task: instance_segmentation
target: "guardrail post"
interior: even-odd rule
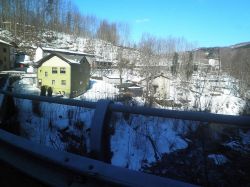
[[[99,100],[97,103],[93,119],[92,118],[91,131],[90,140],[91,152],[91,156],[95,159],[101,160],[106,162],[110,162],[110,146],[109,125],[109,120],[111,116],[111,111],[109,110],[109,106],[112,102],[109,100]]]

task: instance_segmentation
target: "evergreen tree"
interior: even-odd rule
[[[171,69],[171,73],[174,75],[178,74],[177,73],[178,64],[179,56],[177,52],[175,52],[173,56],[172,64]]]

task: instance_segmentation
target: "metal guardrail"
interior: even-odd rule
[[[205,112],[183,111],[171,110],[154,108],[140,107],[134,107],[122,105],[118,104],[110,103],[107,109],[113,112],[120,112],[127,113],[144,115],[149,116],[154,116],[168,118],[172,118],[185,120],[198,121],[212,123],[218,123],[223,124],[236,125],[240,127],[250,127],[250,116],[238,116],[230,115],[214,114]],[[95,109],[97,105],[97,102],[79,101],[81,100],[71,99],[56,98],[43,96],[28,95],[11,93],[12,92],[4,91],[0,90],[0,94],[8,95],[12,96],[16,98],[32,100],[54,103],[73,106],[76,106]],[[102,108],[102,105],[98,106]]]
[[[101,100],[97,102],[90,102],[71,99],[56,98],[40,96],[17,94],[0,90],[0,94],[17,98],[47,102],[95,109],[94,116],[92,120],[90,142],[90,147],[93,158],[98,159],[99,161],[60,151],[53,150],[48,148],[28,141],[24,139],[0,130],[0,159],[13,165],[17,168],[42,181],[54,186],[70,186],[69,180],[74,182],[75,177],[80,176],[101,180],[109,183],[130,186],[191,186],[193,185],[166,178],[159,177],[118,167],[102,162],[100,161],[107,161],[104,153],[107,142],[107,137],[104,137],[105,130],[107,130],[109,117],[112,112],[120,112],[150,116],[154,116],[204,122],[233,125],[250,128],[250,117],[244,116],[238,116],[222,115],[199,112],[191,112],[139,107],[133,107],[116,104],[106,100]]]
[[[195,186],[186,183],[156,176],[135,171],[129,170],[125,168],[118,167],[96,160],[61,151],[54,150],[44,146],[42,146],[27,140],[4,131],[0,129],[0,159],[6,162],[21,171],[49,185],[62,187],[79,185],[94,184],[97,186],[103,186],[102,180],[103,181],[110,185],[113,184],[125,186],[177,186],[181,187],[188,186]]]

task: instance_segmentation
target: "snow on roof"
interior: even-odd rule
[[[6,71],[1,71],[1,73],[14,74],[19,74],[17,75],[21,74],[25,74],[27,72],[23,71],[13,70],[8,70]]]
[[[34,61],[37,62],[42,59],[44,55],[43,52],[42,48],[40,47],[38,47],[35,52],[35,54]]]
[[[74,64],[80,64],[80,60],[81,61],[83,57],[80,57],[80,58],[76,56],[62,55],[60,53],[60,57],[61,56],[71,63]]]
[[[148,79],[152,80],[157,78],[160,77],[161,77],[171,80],[171,78],[161,73],[161,74],[153,76],[147,77],[149,78]],[[140,81],[145,81],[147,78],[145,78]]]
[[[30,73],[28,74],[24,74],[20,77],[25,78],[37,78],[37,74],[35,73]]]
[[[91,64],[93,64],[94,60],[94,59],[95,58],[86,56],[87,61]]]
[[[127,88],[134,89],[141,89],[143,87],[137,86],[130,86]]]
[[[84,58],[83,56],[81,57],[77,56],[79,57],[67,55],[58,53],[51,53],[51,54],[44,57],[39,61],[37,62],[38,64],[37,66],[39,67],[40,66],[46,61],[54,56],[56,56],[60,58],[70,64],[80,64],[80,60],[81,62],[82,58]]]
[[[19,55],[16,60],[16,63],[21,64],[29,64],[33,62],[30,60],[30,56],[29,56],[25,54],[21,55]]]
[[[0,43],[7,44],[5,45],[10,45],[11,47],[11,44],[7,42],[0,39]]]
[[[50,48],[43,47],[43,49],[42,47],[43,51],[52,52],[65,53],[70,54],[81,55],[94,57],[96,55],[94,54],[86,53],[77,51],[73,51],[64,49],[60,49]]]
[[[32,61],[16,61],[17,64],[32,64],[34,62]]]
[[[96,62],[103,63],[115,63],[113,61],[103,60],[97,59]]]
[[[137,83],[141,81],[143,79],[141,77],[135,76],[131,78],[132,83],[133,82],[137,82]]]
[[[107,75],[103,77],[105,77],[111,79],[120,79],[120,76],[116,74],[111,74],[113,75]]]
[[[79,61],[68,58],[65,58],[72,64],[80,64],[80,62]]]

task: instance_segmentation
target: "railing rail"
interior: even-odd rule
[[[150,116],[155,116],[160,117],[180,119],[186,120],[206,122],[211,123],[215,123],[232,125],[236,125],[240,127],[250,127],[250,116],[244,116],[226,115],[209,113],[205,112],[187,111],[182,111],[162,109],[155,108],[139,107],[135,107],[122,105],[118,104],[110,103],[108,109],[113,112],[120,112]],[[56,98],[52,97],[40,96],[31,95],[17,94],[6,91],[0,90],[0,94],[8,95],[12,96],[16,98],[32,100],[54,103],[66,105],[83,107],[88,108],[92,108],[92,109],[96,108],[97,102],[81,101],[82,100],[70,99]],[[99,106],[102,107],[102,105]]]
[[[13,165],[17,168],[42,181],[57,186],[67,186],[68,183],[68,177],[71,177],[69,180],[73,180],[71,174],[69,173],[75,173],[74,177],[77,175],[82,175],[106,181],[114,184],[118,184],[128,186],[188,186],[189,184],[165,178],[163,178],[110,165],[100,161],[106,161],[105,154],[104,154],[107,138],[104,138],[104,133],[109,126],[109,117],[112,112],[121,112],[149,116],[153,116],[178,119],[222,124],[235,125],[239,127],[250,127],[250,117],[246,116],[236,116],[213,114],[202,112],[195,112],[179,111],[150,108],[125,106],[113,103],[106,100],[101,100],[97,102],[90,102],[71,99],[55,98],[51,97],[17,94],[0,90],[0,94],[7,96],[11,96],[16,98],[47,102],[95,109],[94,116],[92,120],[90,143],[90,147],[93,158],[100,160],[99,161],[64,152],[53,150],[40,145],[35,144],[24,139],[0,130],[0,142],[1,146],[0,151],[0,159]],[[43,175],[35,174],[36,169],[29,171],[30,166],[34,166],[37,170],[45,172]],[[59,180],[60,177],[64,177],[65,180]],[[13,162],[17,160],[17,164]],[[48,174],[53,177],[46,176]]]
[[[62,187],[79,185],[80,187],[83,182],[83,186],[94,183],[97,186],[105,185],[100,181],[104,181],[107,183],[125,186],[177,186],[181,187],[188,186],[195,186],[190,184],[165,178],[126,169],[126,168],[117,167],[100,161],[80,156],[66,152],[54,150],[9,133],[3,130],[0,130],[0,159],[21,171],[49,185]],[[99,183],[95,180],[100,180]]]

